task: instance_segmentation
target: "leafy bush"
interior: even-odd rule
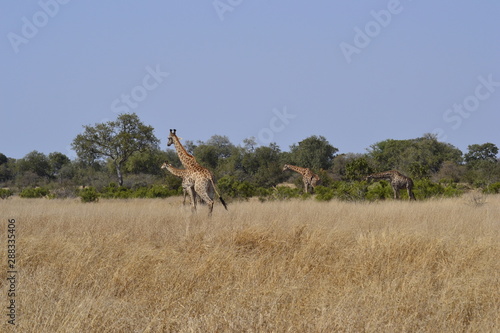
[[[128,188],[123,186],[119,186],[118,187],[116,183],[110,183],[108,186],[104,187],[100,193],[101,198],[123,198],[121,199],[129,198],[133,197],[133,192]]]
[[[9,189],[0,189],[0,197],[1,199],[5,199],[13,195],[13,191]]]
[[[500,193],[500,182],[496,182],[496,183],[491,184],[486,187],[483,191],[484,193],[491,194],[496,194]]]
[[[255,194],[255,186],[254,186],[250,183],[246,181],[244,181],[239,184],[238,183],[237,189],[238,197],[242,198],[246,200],[247,200]]]
[[[358,201],[366,199],[367,187],[365,182],[340,182],[337,186],[336,195],[339,200],[350,201]]]
[[[315,195],[316,200],[321,201],[329,201],[333,199],[335,195],[335,191],[333,188],[322,186],[316,186],[315,189],[316,197]]]
[[[414,182],[414,194],[417,199],[425,199],[437,196],[441,196],[446,192],[443,186],[437,183],[432,182],[427,179],[421,179]]]
[[[371,201],[380,200],[384,200],[388,198],[393,198],[393,192],[392,188],[387,181],[380,181],[380,182],[376,182],[368,186],[366,196],[367,199]]]
[[[50,197],[50,191],[46,188],[42,187],[38,187],[36,188],[26,188],[22,190],[20,194],[19,194],[21,198],[35,198]]]
[[[456,197],[460,196],[464,193],[464,189],[456,184],[457,183],[450,183],[445,186],[444,187],[443,197]]]
[[[277,186],[273,192],[271,198],[275,200],[287,200],[293,198],[298,198],[301,196],[300,191],[298,188],[292,188],[285,186]]]
[[[257,194],[255,186],[247,181],[238,181],[235,177],[229,176],[225,176],[220,178],[216,186],[226,195],[232,198],[238,198],[247,200],[251,197]]]
[[[153,185],[150,187],[142,187],[136,190],[133,194],[134,197],[139,198],[164,198],[175,195],[180,194],[176,191],[170,189],[161,185]]]
[[[81,199],[82,202],[86,203],[93,202],[97,202],[99,199],[99,194],[94,187],[90,186],[83,189],[78,194]]]
[[[234,177],[230,176],[225,176],[221,178],[220,178],[218,182],[218,186],[221,191],[226,195],[230,197],[236,197],[237,193],[237,185],[238,181]]]
[[[255,193],[258,197],[258,199],[260,202],[264,202],[269,199],[272,195],[274,189],[273,188],[269,188],[259,187],[255,189]]]

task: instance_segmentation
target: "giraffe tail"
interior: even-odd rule
[[[211,180],[214,190],[216,193],[219,199],[226,210],[229,210],[227,209],[227,205],[226,203],[220,194],[217,190],[217,189],[213,180],[212,178]]]
[[[223,197],[219,195],[219,198],[225,209],[227,210],[227,205],[223,198],[221,198]]]

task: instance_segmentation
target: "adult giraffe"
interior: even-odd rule
[[[216,192],[225,209],[227,210],[227,205],[216,189],[213,174],[207,169],[198,164],[194,156],[193,156],[187,152],[180,142],[179,138],[177,137],[175,129],[170,129],[170,133],[168,139],[167,146],[174,145],[178,154],[180,160],[186,171],[186,177],[188,180],[187,186],[192,189],[191,192],[195,192],[190,194],[191,200],[192,211],[196,211],[196,200],[194,200],[196,194],[208,205],[209,211],[209,216],[212,214],[214,202],[214,192]]]
[[[394,199],[399,199],[399,190],[406,188],[409,196],[409,200],[416,200],[416,199],[412,191],[413,187],[413,183],[412,179],[402,174],[396,170],[390,170],[385,172],[375,173],[367,176],[366,181],[373,179],[380,179],[384,180],[389,181],[393,190],[394,194]]]
[[[302,175],[304,185],[304,189],[305,193],[308,193],[308,188],[315,189],[313,188],[320,184],[320,177],[316,174],[312,172],[309,168],[305,168],[287,164],[285,164],[283,168],[283,171],[287,170],[291,170],[296,172]]]

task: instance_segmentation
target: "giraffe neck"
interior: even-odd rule
[[[180,142],[177,136],[175,134],[173,137],[174,145],[177,151],[179,158],[181,162],[185,168],[190,168],[197,164],[195,159],[192,155],[188,153]]]
[[[180,177],[184,177],[186,175],[187,171],[188,170],[180,169],[176,168],[169,164],[166,167],[169,172],[176,176]]]
[[[394,171],[385,171],[387,172],[383,172],[370,175],[370,178],[375,179],[391,179],[394,177],[395,173]]]
[[[300,174],[304,174],[306,170],[307,169],[291,165],[287,165],[287,168],[293,171],[300,173]]]

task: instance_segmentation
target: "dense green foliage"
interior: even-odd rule
[[[94,187],[90,186],[85,188],[80,191],[79,191],[78,195],[80,196],[82,202],[87,202],[85,203],[92,202],[97,202],[99,199],[99,194]]]
[[[15,193],[12,190],[8,189],[0,189],[0,198],[2,199],[6,199],[12,196]]]
[[[35,188],[26,188],[21,191],[19,195],[20,197],[25,198],[35,198],[50,197],[50,190],[44,187],[39,187]]]
[[[321,177],[321,184],[315,188],[315,199],[322,201],[334,199],[353,201],[366,200],[385,200],[393,197],[392,189],[386,181],[364,182],[367,175],[374,172],[396,169],[412,178],[415,184],[414,193],[418,200],[439,196],[456,196],[471,188],[478,188],[487,193],[500,193],[500,166],[497,147],[494,143],[471,144],[465,154],[452,145],[438,141],[434,135],[426,134],[420,138],[404,140],[394,140],[390,139],[372,144],[365,154],[341,153],[322,136],[311,136],[290,147],[289,151],[282,151],[278,145],[258,146],[254,138],[245,139],[242,145],[234,145],[227,136],[214,135],[205,142],[187,140],[183,141],[186,149],[194,155],[201,164],[211,170],[218,180],[218,187],[225,198],[243,200],[256,196],[261,200],[284,200],[290,198],[309,198],[310,194],[304,194],[301,175],[290,171],[282,172],[283,165],[287,163],[310,168]],[[30,152],[21,159],[12,159],[0,153],[0,198],[7,198],[14,194],[27,198],[40,197],[80,197],[83,202],[93,202],[101,198],[161,198],[182,194],[181,179],[160,168],[161,164],[166,160],[178,167],[182,167],[174,149],[161,150],[150,126],[143,125],[135,114],[119,115],[116,121],[85,127],[85,132],[76,136],[72,144],[78,156],[74,161],[58,151],[46,155],[37,151]],[[407,198],[405,191],[401,191],[402,198]]]

